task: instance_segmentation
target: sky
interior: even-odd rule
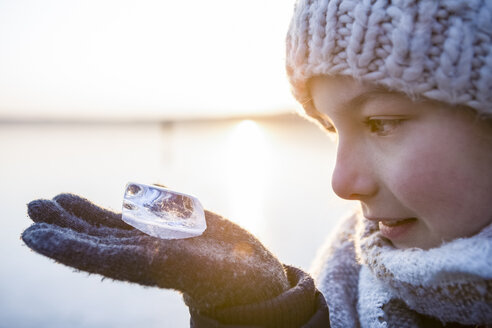
[[[247,1],[213,0],[166,1],[160,0],[45,0],[0,0],[0,107],[0,120],[72,119],[147,120],[194,119],[236,116],[267,115],[293,111],[297,105],[291,94],[284,67],[284,40],[293,6],[293,0],[251,0]]]

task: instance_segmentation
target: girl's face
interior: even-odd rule
[[[365,218],[379,223],[380,232],[398,248],[418,247],[425,249],[439,246],[442,242],[473,235],[492,222],[492,128],[489,122],[481,121],[468,111],[461,109],[455,109],[440,103],[425,101],[414,102],[405,96],[367,84],[360,83],[350,78],[334,77],[315,77],[310,82],[310,89],[316,113],[311,113],[329,130],[336,133],[337,143],[337,158],[332,180],[332,186],[336,194],[345,199],[358,200]]]

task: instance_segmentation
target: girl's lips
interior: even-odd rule
[[[415,218],[407,218],[409,219],[395,220],[379,220],[379,229],[381,234],[385,237],[391,240],[397,239],[401,237],[411,229],[418,220]]]

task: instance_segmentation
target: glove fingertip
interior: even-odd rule
[[[32,241],[32,231],[34,224],[26,229],[21,233],[21,238],[26,245],[30,247],[31,247]]]
[[[54,225],[43,223],[36,223],[28,228],[22,233],[21,238],[27,246],[36,252],[62,263],[73,266],[69,263],[71,259],[81,255],[81,248],[75,251],[73,250],[76,233],[68,229]]]
[[[81,218],[91,224],[97,226],[104,226],[123,229],[126,230],[132,230],[132,227],[128,225],[121,220],[121,213],[116,213],[110,210],[101,207],[84,198],[77,195],[66,193],[62,193],[53,198],[53,200],[66,211],[71,214]]]
[[[61,206],[65,209],[69,209],[75,205],[78,205],[82,203],[90,203],[88,200],[77,195],[69,193],[61,193],[54,197],[53,200],[55,201]]]
[[[49,221],[51,217],[56,215],[60,215],[60,209],[52,201],[43,199],[40,199],[29,202],[27,206],[28,208],[28,214],[31,219],[35,222],[42,222]]]
[[[27,206],[28,215],[32,218],[38,214],[39,213],[39,209],[42,207],[45,200],[41,200],[37,199],[39,200],[34,200],[28,203]]]
[[[46,253],[43,251],[49,243],[50,235],[53,234],[52,230],[48,224],[42,223],[38,223],[32,225],[28,228],[21,234],[21,238],[26,245],[32,249],[40,253]]]

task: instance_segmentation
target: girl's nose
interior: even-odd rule
[[[332,187],[335,193],[341,198],[351,200],[364,200],[376,194],[378,187],[376,181],[376,175],[372,168],[370,158],[370,154],[359,145],[359,150],[357,145],[344,145],[339,141],[335,168],[332,177]]]

